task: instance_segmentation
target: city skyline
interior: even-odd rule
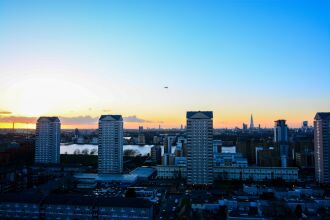
[[[330,51],[329,14],[330,4],[325,1],[236,1],[210,1],[206,3],[194,1],[130,1],[126,4],[119,1],[77,2],[58,1],[54,2],[34,1],[30,2],[0,1],[0,78],[0,128],[11,128],[14,121],[16,128],[34,128],[36,120],[39,116],[60,116],[63,128],[96,128],[99,117],[104,114],[123,114],[125,128],[138,128],[139,124],[147,128],[176,128],[185,123],[185,112],[192,110],[210,110],[214,112],[214,128],[241,128],[243,123],[249,123],[251,113],[254,119],[254,126],[273,128],[275,120],[286,119],[289,127],[300,127],[302,122],[307,120],[311,126],[315,112],[327,112],[330,108],[330,88],[327,84],[330,80]]]
[[[6,122],[1,122],[2,127],[0,129],[36,129],[38,118],[45,117],[58,117],[61,121],[63,129],[98,129],[98,122],[102,115],[98,117],[85,116],[71,117],[64,117],[53,115],[49,116],[44,114],[43,116],[33,117],[25,117],[15,116],[1,117]],[[143,124],[145,129],[183,129],[182,124],[171,126],[163,126],[164,122],[160,121],[156,122],[146,121],[137,117],[136,115],[125,117],[123,115],[124,129],[134,129],[138,130]],[[259,128],[259,124],[261,129],[273,129],[277,120],[287,120],[283,118],[277,118],[279,119],[273,120],[272,124],[267,125],[258,123],[254,128],[246,128],[249,130],[255,130]],[[244,129],[242,125],[246,125],[244,120],[241,124],[237,124],[237,126],[218,126],[215,123],[214,129],[237,129],[235,128]],[[289,128],[294,129],[304,127],[303,123],[307,121],[301,121],[290,125],[288,122]],[[312,126],[313,121],[307,120],[308,126]],[[88,123],[80,123],[80,120],[86,121]],[[19,120],[26,121],[24,123]]]

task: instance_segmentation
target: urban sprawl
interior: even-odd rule
[[[316,113],[313,126],[309,126],[307,121],[302,122],[301,128],[288,128],[286,120],[280,119],[275,121],[274,128],[270,129],[255,126],[252,114],[249,126],[243,122],[242,128],[228,129],[213,129],[213,111],[188,111],[186,115],[186,125],[178,129],[145,129],[141,126],[136,129],[125,129],[122,115],[102,115],[99,119],[98,129],[61,129],[61,120],[57,117],[39,117],[35,130],[15,129],[0,129],[0,219],[233,219],[330,219],[330,113]]]

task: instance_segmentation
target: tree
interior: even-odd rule
[[[124,150],[124,156],[131,157],[133,157],[137,155],[137,151],[132,149],[128,149]]]
[[[96,155],[97,153],[97,149],[93,148],[95,149],[93,149],[90,151],[90,155]]]
[[[299,204],[298,204],[295,209],[295,215],[299,218],[303,217],[302,216],[302,206]]]
[[[220,218],[225,219],[227,215],[228,209],[227,211],[227,206],[220,206],[217,213]]]
[[[81,152],[81,154],[86,155],[88,155],[89,150],[86,148],[87,149],[83,149]]]
[[[125,197],[128,198],[136,198],[136,192],[134,188],[131,188],[127,189],[127,190],[125,194]]]

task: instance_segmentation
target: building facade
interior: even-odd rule
[[[214,167],[214,178],[218,179],[227,180],[243,180],[263,181],[268,180],[282,179],[287,182],[294,182],[298,180],[298,168],[292,167],[288,168],[276,167]]]
[[[254,129],[254,123],[253,116],[251,113],[250,124],[250,129]]]
[[[187,172],[188,176],[187,183],[192,185],[213,184],[213,146],[212,142],[213,136],[213,112],[209,111],[198,111],[196,112],[187,112]]]
[[[221,153],[219,154],[215,154],[214,157],[214,166],[227,167],[248,167],[248,163],[246,158],[242,157],[242,155],[238,153]]]
[[[157,174],[157,178],[160,179],[177,179],[181,178],[186,179],[187,177],[187,167],[185,166],[175,165],[167,166],[159,165],[161,166],[156,166]]]
[[[40,117],[37,122],[36,127],[36,132],[35,163],[39,163],[48,164],[50,163],[55,164],[60,163],[60,151],[61,129],[61,125],[60,121],[58,117]]]
[[[161,153],[161,147],[157,145],[155,146],[153,146],[150,151],[152,161],[155,163],[160,164],[162,160]]]
[[[101,197],[77,195],[48,195],[47,197],[35,194],[12,193],[14,194],[7,194],[1,197],[0,198],[0,218],[3,219],[84,219],[88,220],[99,219],[123,219],[146,220],[153,219],[153,204],[147,200],[138,198],[105,197]]]
[[[274,141],[277,146],[279,150],[281,165],[283,167],[287,167],[288,161],[288,155],[289,151],[288,146],[288,128],[286,124],[286,120],[277,120],[276,122],[275,120],[274,135]]]
[[[145,136],[143,130],[143,126],[139,126],[138,133],[138,141],[137,139],[138,145],[145,145]]]
[[[314,119],[314,145],[315,165],[315,176],[317,181],[321,183],[330,183],[330,112],[326,113],[317,113]]]
[[[99,120],[98,151],[98,174],[119,174],[123,172],[123,119],[121,115],[102,115]]]

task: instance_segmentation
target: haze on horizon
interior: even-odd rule
[[[139,124],[148,127],[178,127],[185,124],[185,112],[191,110],[210,110],[214,112],[214,127],[241,127],[243,122],[248,123],[252,112],[256,126],[272,127],[274,120],[285,118],[291,127],[298,127],[304,119],[311,123],[316,112],[330,110],[330,3],[326,1],[257,1],[173,1],[132,0],[124,1],[36,1],[0,0],[0,128],[11,127],[14,120],[21,128],[34,127],[35,118],[42,115],[61,115],[63,128],[96,128],[98,116],[105,114],[122,114],[125,118],[125,128],[137,128]]]

